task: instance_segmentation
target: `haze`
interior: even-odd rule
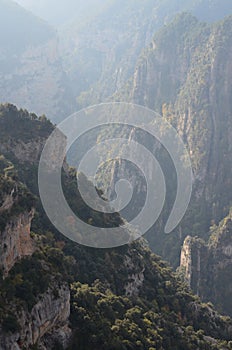
[[[96,14],[101,8],[112,1],[106,0],[86,0],[88,1],[80,0],[69,0],[65,1],[61,0],[60,1],[52,0],[43,0],[39,1],[33,0],[17,0],[16,2],[28,10],[55,26],[59,26],[78,18],[83,18],[92,15]]]

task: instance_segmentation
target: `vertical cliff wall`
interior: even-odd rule
[[[2,268],[4,275],[8,275],[7,274],[17,261],[26,256],[32,255],[35,249],[32,239],[30,235],[31,222],[34,214],[33,208],[30,212],[24,212],[14,217],[8,221],[5,227],[0,233],[0,267]]]
[[[0,335],[0,345],[2,350],[22,349],[24,348],[28,349],[35,345],[40,346],[41,349],[50,349],[54,347],[57,341],[66,348],[68,344],[71,333],[71,331],[68,326],[68,320],[70,313],[70,293],[67,285],[61,285],[61,286],[54,284],[47,292],[40,296],[40,300],[36,303],[30,313],[22,309],[18,314],[15,309],[15,316],[17,314],[20,330],[12,334],[8,334],[1,330]],[[56,290],[56,294],[54,294],[54,289]]]
[[[208,244],[198,238],[187,237],[184,242],[181,253],[180,270],[193,291],[199,295],[204,301],[212,301],[222,313],[232,315],[232,301],[231,297],[232,293],[232,285],[230,276],[232,272],[232,211],[219,225],[212,228],[211,234]]]

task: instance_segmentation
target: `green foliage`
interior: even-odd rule
[[[32,208],[35,204],[35,196],[30,192],[28,190],[25,186],[16,179],[15,171],[13,166],[11,166],[11,172],[12,177],[9,176],[9,167],[4,169],[5,175],[0,174],[0,206],[5,204],[4,202],[8,196],[12,197],[12,204],[5,210],[1,210],[0,221],[0,231],[3,231],[6,225],[10,219],[13,221],[18,214],[26,212],[30,212]],[[0,159],[0,168],[2,163]]]
[[[76,175],[76,171],[71,168],[68,175],[63,172],[63,180],[64,192],[66,199],[74,213],[75,213],[84,221],[95,226],[100,227],[118,227],[123,221],[118,213],[108,214],[107,215],[94,210],[87,206],[82,198],[80,194],[77,186]],[[85,189],[86,193],[90,192],[90,188],[94,185],[88,180],[84,174],[80,173],[78,175],[78,182],[82,182],[82,188]],[[101,192],[97,190],[100,196],[101,196]]]
[[[26,143],[31,140],[31,141],[36,139],[36,136],[43,137],[48,137],[54,128],[53,124],[44,116],[37,118],[35,114],[31,113],[31,114],[26,111],[21,109],[19,111],[14,105],[8,104],[0,105],[0,135],[1,141],[8,141],[12,139],[15,141],[20,140]]]
[[[98,281],[91,286],[77,282],[72,285],[72,301],[71,320],[74,331],[74,337],[69,349],[91,350],[100,348],[104,350],[115,349],[163,349],[167,350],[204,349],[221,349],[221,343],[217,342],[211,343],[207,341],[203,329],[196,332],[192,326],[186,326],[186,320],[177,309],[171,309],[168,303],[160,310],[156,310],[153,303],[148,303],[146,300],[137,298],[130,299],[125,296],[117,296]],[[228,349],[227,342],[224,342],[225,349]]]
[[[51,277],[49,273],[42,265],[42,260],[35,256],[31,258],[26,258],[22,260],[14,266],[7,278],[0,282],[1,291],[0,300],[0,308],[4,310],[7,305],[25,304],[30,311],[37,300],[38,295],[44,293],[48,288]]]
[[[227,349],[227,341],[230,335],[231,320],[222,318],[213,311],[210,306],[201,304],[197,297],[193,296],[187,287],[179,281],[168,265],[150,251],[145,241],[141,240],[120,248],[100,250],[83,247],[68,240],[60,234],[47,222],[40,203],[37,206],[37,216],[32,235],[37,250],[34,254],[17,262],[5,279],[0,279],[0,323],[6,332],[16,332],[18,328],[18,318],[22,309],[30,312],[43,294],[51,287],[54,299],[59,298],[59,291],[53,286],[68,283],[71,289],[71,326],[73,330],[73,338],[69,349],[112,349],[151,349],[161,350],[212,349]],[[13,188],[17,186],[16,214],[31,208],[30,193],[37,197],[38,191],[36,184],[36,166],[26,163],[23,169],[21,164],[11,156],[12,164],[2,157],[0,161],[1,204],[5,195]],[[122,218],[116,213],[105,218],[83,205],[76,184],[76,174],[74,169],[62,173],[64,192],[72,209],[84,220],[92,219],[92,224],[97,226],[118,225],[122,224]],[[47,120],[39,121],[35,116],[26,118],[25,139],[29,140],[29,131],[35,127],[35,135],[43,137],[48,133],[42,125],[49,127]],[[11,106],[4,106],[0,122],[12,127],[11,121],[5,120],[4,108],[20,118],[24,119],[25,113],[18,112]],[[87,191],[92,185],[83,174],[79,174]],[[206,336],[221,340],[225,343],[215,340],[213,343],[205,338]],[[141,278],[141,285],[136,287],[135,278]],[[9,127],[7,133],[13,137],[13,130]],[[20,140],[20,132],[15,139]],[[132,295],[127,292],[134,289]]]
[[[14,314],[10,314],[6,316],[5,316],[2,321],[2,325],[3,331],[7,333],[9,332],[14,333],[20,330],[20,326],[17,319]]]

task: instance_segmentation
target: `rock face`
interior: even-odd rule
[[[144,280],[144,272],[145,268],[142,266],[136,266],[132,260],[130,256],[127,255],[125,258],[125,267],[128,271],[129,272],[128,276],[128,280],[125,285],[124,287],[125,293],[127,296],[135,296],[139,294],[140,290],[140,288],[142,288]]]
[[[189,285],[189,286],[193,288],[195,293],[198,295],[202,295],[203,291],[202,290],[202,278],[204,281],[204,276],[202,276],[204,270],[207,264],[208,255],[208,251],[206,245],[203,240],[196,237],[187,236],[184,242],[183,247],[181,253],[181,257],[180,264],[181,268],[184,273],[185,279]]]
[[[158,112],[170,122],[176,129],[187,147],[190,156],[193,172],[193,193],[189,207],[185,217],[172,235],[165,236],[158,233],[163,230],[163,224],[168,216],[173,198],[175,199],[176,182],[172,175],[173,171],[168,169],[165,179],[167,184],[172,184],[166,193],[171,199],[162,214],[159,222],[148,237],[150,245],[155,252],[169,260],[174,266],[178,265],[180,247],[188,234],[201,236],[208,231],[213,220],[217,223],[227,214],[231,203],[232,153],[231,146],[232,128],[231,121],[232,107],[231,102],[232,90],[230,82],[232,78],[231,74],[232,48],[232,16],[228,17],[221,22],[211,25],[199,22],[196,18],[186,14],[182,14],[156,34],[150,46],[143,54],[138,62],[132,78],[128,84],[118,97],[122,102],[128,95],[128,101],[146,106]],[[162,154],[160,158],[165,159]]]
[[[0,153],[4,154],[8,154],[11,153],[15,157],[21,162],[38,163],[42,150],[44,146],[45,140],[41,138],[32,140],[25,142],[21,140],[17,140],[17,141],[10,138],[6,143],[2,142],[0,146]]]
[[[6,104],[4,105],[0,105],[0,134],[1,138],[0,153],[10,159],[14,162],[25,163],[27,168],[32,167],[36,168],[39,163],[41,154],[47,140],[56,127],[45,117],[37,118],[35,114],[30,114],[24,110],[18,110],[13,104]],[[53,169],[53,164],[56,164],[57,158],[62,155],[65,157],[66,147],[67,143],[66,138],[63,133],[56,129],[55,137],[53,137],[52,149],[48,154],[52,153],[51,159],[47,159],[47,161]],[[64,164],[64,168],[67,168],[67,164],[65,159]],[[14,129],[15,123],[17,123],[17,130]],[[25,181],[25,177],[20,180]],[[21,137],[23,133],[25,137]]]
[[[33,208],[30,212],[26,212],[22,213],[8,222],[4,230],[0,234],[0,265],[3,270],[4,275],[7,275],[10,269],[14,266],[15,262],[23,257],[32,255],[35,249],[32,239],[30,235],[31,222],[34,215],[34,211]]]
[[[1,141],[0,154],[5,154],[0,159],[0,267],[4,278],[0,280],[1,286],[1,293],[4,294],[4,285],[8,283],[15,271],[13,268],[16,262],[18,263],[15,269],[19,268],[20,272],[17,276],[20,281],[17,288],[24,288],[20,283],[26,283],[25,290],[18,293],[24,296],[32,287],[30,296],[25,298],[23,303],[17,302],[17,298],[8,303],[0,301],[1,307],[5,307],[5,318],[12,316],[13,322],[17,326],[10,330],[1,323],[0,330],[0,348],[5,350],[20,349],[28,349],[35,345],[42,349],[54,349],[58,345],[67,348],[71,332],[68,325],[70,310],[70,292],[67,284],[57,276],[54,270],[50,269],[50,265],[43,260],[36,271],[42,275],[49,274],[41,284],[40,288],[35,289],[30,277],[23,277],[23,270],[22,266],[26,261],[33,266],[37,260],[35,253],[39,254],[39,240],[31,238],[31,224],[35,214],[34,203],[35,197],[19,179],[25,182],[29,179],[32,188],[36,191],[33,179],[36,173],[40,155],[47,137],[53,129],[51,123],[44,118],[40,120],[24,111],[19,112],[13,105],[0,106]],[[15,293],[13,284],[10,288]],[[29,306],[28,299],[33,300]],[[13,129],[17,124],[17,130]],[[44,268],[44,274],[40,271]],[[37,277],[32,273],[33,278]],[[54,154],[56,149],[54,144]],[[30,270],[29,266],[26,271]],[[28,124],[29,128],[24,124]]]
[[[13,195],[15,191],[14,187],[13,189],[12,189],[10,194],[6,194],[1,200],[2,204],[1,202],[0,209],[0,213],[2,213],[6,210],[10,210],[12,207],[14,203],[14,200]]]
[[[197,17],[207,21],[218,20],[222,18],[230,12],[229,7],[228,0],[217,1],[204,0],[204,5],[200,1],[195,2],[188,0],[180,4],[179,0],[166,1],[152,0],[147,0],[143,2],[129,0],[126,2],[119,0],[108,2],[102,7],[103,0],[98,7],[98,14],[93,18],[89,17],[88,23],[82,23],[78,19],[70,25],[64,26],[65,30],[62,34],[61,41],[64,68],[69,78],[71,87],[75,96],[79,96],[78,100],[80,105],[90,105],[97,102],[103,102],[110,96],[118,92],[132,75],[139,57],[144,48],[150,45],[154,33],[178,13],[183,11],[194,13]],[[153,76],[151,74],[147,81],[152,83],[153,77],[161,76],[159,72]],[[161,58],[165,61],[165,55]],[[145,89],[149,89],[149,84]],[[181,66],[177,67],[181,70]]]
[[[70,312],[70,294],[68,286],[64,285],[60,286],[54,284],[45,294],[41,295],[40,299],[30,312],[31,313],[24,311],[18,315],[19,319],[19,323],[21,330],[11,335],[7,335],[0,332],[0,346],[2,350],[20,349],[25,348],[27,349],[31,346],[36,344],[41,346],[40,349],[48,349],[53,347],[47,347],[46,343],[54,346],[55,341],[59,340],[64,347],[67,347],[71,331],[68,327],[68,320]]]
[[[16,262],[25,256],[29,256],[33,254],[35,248],[30,234],[32,220],[34,216],[33,197],[27,189],[18,181],[8,176],[7,171],[13,171],[13,164],[7,162],[3,156],[0,161],[0,168],[4,167],[10,164],[6,169],[5,174],[0,173],[0,267],[5,277]],[[24,201],[26,197],[28,201]]]
[[[4,350],[37,348],[43,350],[65,348],[82,348],[91,349],[102,348],[103,336],[107,335],[106,348],[112,338],[112,348],[123,348],[127,339],[125,335],[125,327],[136,336],[127,345],[132,349],[142,335],[142,348],[150,348],[156,346],[156,340],[160,348],[171,349],[175,347],[189,349],[188,344],[194,345],[198,339],[205,349],[211,349],[211,343],[207,345],[203,334],[212,338],[217,350],[221,344],[215,339],[223,339],[225,346],[219,348],[229,349],[226,342],[231,338],[231,320],[222,318],[209,307],[204,307],[173,274],[170,268],[149,250],[145,241],[138,241],[116,249],[90,249],[63,238],[45,221],[41,210],[37,206],[40,220],[33,227],[37,250],[32,256],[21,260],[11,270],[5,279],[0,279],[0,348]],[[36,197],[36,190],[32,184],[36,177],[32,170],[36,168],[36,162],[28,162],[28,156],[17,156],[11,148],[11,162],[5,157],[0,157],[0,206],[1,210],[0,221],[1,232],[9,231],[9,235],[3,238],[3,242],[13,235],[15,249],[26,254],[30,244],[28,237],[30,232],[29,217],[33,202],[31,193],[18,179],[29,183],[28,188],[32,188],[32,192]],[[19,145],[24,134],[23,144],[30,144],[32,130],[43,139],[44,129],[47,133],[50,126],[48,121],[39,120],[27,113],[10,108],[6,106],[4,116],[4,108],[0,107],[0,134],[4,144],[10,135],[14,134]],[[73,181],[76,185],[76,173],[64,174],[67,185],[67,194],[70,199],[74,199],[78,210],[86,212],[74,190]],[[118,214],[111,218],[101,217],[94,218],[90,211],[90,217],[103,224],[122,224],[122,219]],[[120,340],[118,331],[115,333],[110,331],[112,327],[121,324],[123,333]],[[70,319],[73,332],[71,335],[68,321],[70,309],[72,313]],[[71,281],[72,296],[70,308],[70,294],[68,285]],[[86,182],[86,187],[94,186],[90,182]],[[21,236],[20,242],[17,241],[17,234]],[[17,125],[17,130],[12,129],[12,125]],[[57,152],[52,148],[55,158]],[[18,119],[12,117],[15,112]],[[224,252],[230,255],[230,249]],[[143,340],[143,333],[148,335]],[[29,147],[27,153],[32,154]],[[151,333],[153,338],[152,344],[150,337]],[[106,307],[109,300],[110,308]],[[196,332],[201,329],[200,335]],[[22,240],[23,250],[20,246]],[[141,329],[141,321],[144,325]],[[105,299],[103,304],[101,298]]]
[[[185,239],[181,253],[180,270],[182,274],[184,274],[185,279],[196,294],[197,293],[203,300],[213,302],[222,313],[232,315],[232,300],[231,302],[232,285],[230,276],[232,272],[232,212],[230,212],[229,216],[222,221],[218,227],[212,228],[212,232],[208,244],[198,238],[193,238],[189,236]]]
[[[228,18],[219,24],[211,26],[201,24],[194,18],[188,15],[184,15],[179,17],[156,36],[150,49],[138,65],[135,72],[132,87],[132,96],[133,101],[149,107],[161,113],[175,126],[187,147],[191,158],[194,175],[195,197],[210,204],[203,209],[213,219],[221,219],[227,214],[221,209],[226,207],[228,212],[228,206],[231,200],[230,192],[231,184],[231,143],[231,97],[232,93],[231,86],[231,68],[232,52],[231,48],[232,18]],[[187,34],[189,40],[185,40]]]
[[[66,26],[61,38],[61,45],[63,54],[63,66],[69,78],[70,85],[74,94],[78,99],[79,106],[90,105],[97,102],[103,102],[113,94],[120,90],[131,75],[135,67],[138,58],[141,52],[150,42],[154,33],[164,22],[164,10],[158,1],[146,0],[142,7],[140,1],[129,1],[125,2],[121,1],[112,1],[105,6],[102,6],[102,11],[92,20],[88,21],[86,25],[81,26],[78,20],[70,26]]]

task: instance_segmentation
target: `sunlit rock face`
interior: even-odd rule
[[[52,286],[48,291],[41,296],[39,301],[34,306],[30,313],[23,309],[18,316],[19,318],[20,331],[16,332],[13,334],[3,334],[0,331],[0,346],[2,350],[19,349],[23,347],[29,348],[33,345],[38,344],[41,349],[48,349],[53,347],[57,340],[65,348],[67,348],[71,333],[71,331],[68,326],[68,320],[70,313],[70,292],[68,286],[64,284],[60,286],[56,285]],[[54,287],[56,291],[56,296],[54,296]]]
[[[32,255],[35,249],[32,239],[30,235],[31,222],[34,214],[33,208],[30,212],[25,212],[20,214],[16,217],[11,219],[6,225],[5,229],[0,233],[0,264],[5,276],[17,261],[26,256]]]
[[[208,244],[198,238],[186,237],[181,254],[181,263],[180,261],[181,270],[184,275],[186,280],[195,293],[202,297],[203,300],[208,301],[212,301],[220,311],[226,314],[232,315],[232,304],[231,300],[232,288],[231,278],[229,278],[232,272],[232,248],[231,244],[232,240],[232,212],[216,227],[212,228],[211,235]]]

